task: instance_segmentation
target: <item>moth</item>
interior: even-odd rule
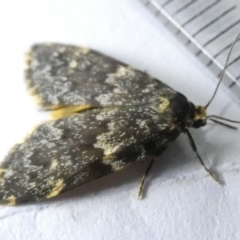
[[[161,154],[181,133],[186,133],[192,147],[201,163],[210,175],[214,176],[204,164],[188,129],[205,126],[208,118],[216,121],[216,116],[206,116],[206,110],[217,91],[206,106],[196,106],[182,94],[174,90],[165,84],[145,73],[95,51],[85,48],[60,44],[39,44],[33,46],[27,56],[26,82],[30,92],[43,110],[51,110],[54,120],[48,121],[40,125],[22,142],[13,147],[0,167],[0,203],[10,205],[51,198],[76,187],[106,175],[120,170],[140,160],[148,159],[150,163],[141,181],[139,196],[141,196],[143,184],[147,174],[152,166],[155,158]]]

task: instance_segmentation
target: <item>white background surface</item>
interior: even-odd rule
[[[182,135],[159,159],[150,174],[145,186],[146,192],[145,198],[140,201],[136,198],[140,179],[148,163],[144,162],[81,187],[50,201],[15,207],[0,206],[0,239],[41,239],[79,239],[83,240],[114,239],[182,239],[186,240],[199,239],[240,239],[240,178],[239,174],[240,166],[240,142],[239,131],[234,131],[210,123],[206,128],[191,131],[197,144],[199,151],[207,165],[219,171],[226,182],[225,186],[218,186],[202,168],[189,146],[186,136]],[[34,0],[0,2],[0,27],[1,31],[0,46],[0,79],[0,107],[1,111],[0,126],[0,156],[2,160],[13,144],[22,139],[33,126],[47,118],[47,114],[39,111],[26,90],[23,80],[23,57],[30,45],[36,42],[53,41],[88,46],[143,70],[183,93],[196,104],[205,104],[213,92],[217,80],[164,28],[160,26],[136,0]],[[219,114],[240,120],[239,103],[234,103],[232,97],[220,89],[216,98],[208,110],[212,114]]]

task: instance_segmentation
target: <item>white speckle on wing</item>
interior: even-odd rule
[[[108,104],[110,102],[112,94],[101,94],[97,97],[96,98],[96,99],[100,104],[104,106]]]
[[[69,67],[73,69],[77,67],[78,66],[78,62],[74,60],[73,60],[69,63]]]

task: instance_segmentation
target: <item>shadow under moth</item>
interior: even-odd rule
[[[21,143],[14,146],[0,167],[0,203],[11,205],[50,198],[98,178],[122,169],[131,164],[144,159],[149,159],[149,165],[142,179],[139,192],[141,197],[142,187],[146,176],[152,166],[155,157],[159,156],[182,132],[187,134],[190,143],[200,162],[213,178],[215,177],[204,164],[188,129],[201,127],[206,124],[207,118],[219,122],[216,115],[206,116],[206,110],[213,98],[222,79],[221,77],[213,97],[206,106],[196,106],[183,95],[160,81],[151,77],[146,73],[135,69],[100,53],[85,48],[60,44],[41,44],[33,46],[27,56],[26,81],[29,90],[43,110],[51,110],[54,120],[48,121],[40,125]],[[223,118],[217,117],[221,120],[228,120]]]

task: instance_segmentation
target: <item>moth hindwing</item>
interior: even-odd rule
[[[40,44],[32,47],[27,57],[26,80],[30,92],[35,97],[42,108],[54,110],[53,115],[56,119],[43,124],[36,128],[24,142],[15,146],[2,164],[0,170],[0,195],[1,203],[10,205],[53,197],[61,193],[108,174],[119,170],[137,161],[144,159],[152,159],[160,155],[179,134],[189,127],[198,127],[204,125],[206,121],[206,115],[203,107],[196,107],[181,94],[158,80],[151,77],[147,74],[97,52],[84,48],[59,44]]]

